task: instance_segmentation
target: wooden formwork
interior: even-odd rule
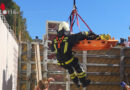
[[[21,64],[21,69],[22,71],[26,71],[27,69],[27,64]]]
[[[29,43],[23,42],[22,42],[20,46],[21,46],[20,49],[21,57],[19,59],[19,77],[18,75],[19,79],[18,77],[19,81],[18,79],[19,83],[18,83],[19,85],[18,90],[34,90],[36,83],[35,84],[36,80],[36,72],[35,74],[36,70],[36,66],[35,55],[35,46],[36,42]],[[43,54],[44,48],[42,44],[39,44],[40,50],[40,59],[42,63],[43,61],[44,56]],[[41,65],[42,69],[43,72],[43,65]]]
[[[117,85],[113,85],[113,88],[111,88],[111,85],[91,85],[87,86],[86,90],[120,90],[120,87]],[[71,85],[70,90],[83,90],[83,88],[82,87],[78,88],[74,85]]]
[[[56,80],[54,81],[61,82],[65,82],[66,80],[66,74],[49,74],[48,72],[48,77],[52,77]]]
[[[31,70],[34,71],[36,70],[36,65],[34,64],[31,65]]]
[[[122,90],[120,84],[121,80],[126,81],[128,84],[130,81],[130,53],[130,49],[123,49],[123,53],[122,54],[121,48],[114,48],[110,50],[92,51],[87,51],[87,56],[86,54],[87,60],[87,71],[86,69],[87,77],[92,81],[91,83],[87,88],[86,90]],[[59,71],[65,71],[64,69],[55,64],[48,64],[48,71],[54,71],[52,72]],[[66,79],[62,79],[66,77],[66,76],[63,77],[63,76],[55,74],[55,75],[50,74],[48,77],[54,77],[56,80],[56,82],[62,82]],[[77,58],[78,58],[80,63],[82,64],[83,62],[83,52],[79,51],[81,52],[78,52],[74,53]],[[73,84],[70,85],[70,90],[79,90],[83,90],[82,85],[79,89],[75,88],[77,87]],[[124,68],[124,72],[124,73],[122,72],[123,70],[120,69]],[[122,60],[122,56],[124,57]],[[124,63],[124,64],[122,63],[123,61]],[[56,90],[58,89],[53,89]],[[63,74],[65,75],[67,74]],[[122,76],[123,74],[123,78]]]
[[[113,72],[118,73],[120,72],[120,68],[118,67],[102,67],[94,66],[90,66],[88,67],[87,68],[87,72],[108,72],[115,73]]]
[[[48,71],[65,71],[65,69],[61,68],[59,65],[55,64],[49,64],[47,65]]]
[[[85,90],[120,90],[120,89],[119,85],[91,85],[86,88],[89,88]]]
[[[88,78],[91,79],[92,82],[120,82],[120,78],[119,80],[120,76],[116,76],[112,75],[114,76],[110,75],[105,75],[107,76],[101,75],[95,75],[97,76],[93,75],[88,75]]]

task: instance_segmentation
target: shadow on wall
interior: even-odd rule
[[[3,71],[3,81],[2,90],[12,90],[12,84],[13,86],[12,79],[13,81],[12,76],[11,74],[10,78],[6,81],[6,74],[4,69]]]

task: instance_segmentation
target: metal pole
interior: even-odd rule
[[[124,72],[125,74],[124,69],[124,57],[125,59],[124,52],[124,48],[121,48],[120,51],[120,81],[121,83],[124,79]],[[121,90],[123,90],[122,86],[120,89]]]
[[[83,51],[83,64],[84,62],[83,66],[85,73],[87,70],[87,51]],[[84,89],[83,87],[83,90],[87,90],[86,86]]]

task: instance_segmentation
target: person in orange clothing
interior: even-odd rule
[[[37,86],[36,86],[35,90],[48,90],[50,81],[55,81],[54,78],[47,78],[49,79],[44,78],[44,79],[39,81]]]
[[[121,86],[126,88],[126,90],[130,90],[130,86],[128,85],[123,81],[120,83]]]

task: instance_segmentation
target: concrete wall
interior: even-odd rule
[[[0,16],[0,90],[17,90],[17,76],[18,60],[18,45],[16,41],[12,35],[9,31],[5,24],[1,18]]]

